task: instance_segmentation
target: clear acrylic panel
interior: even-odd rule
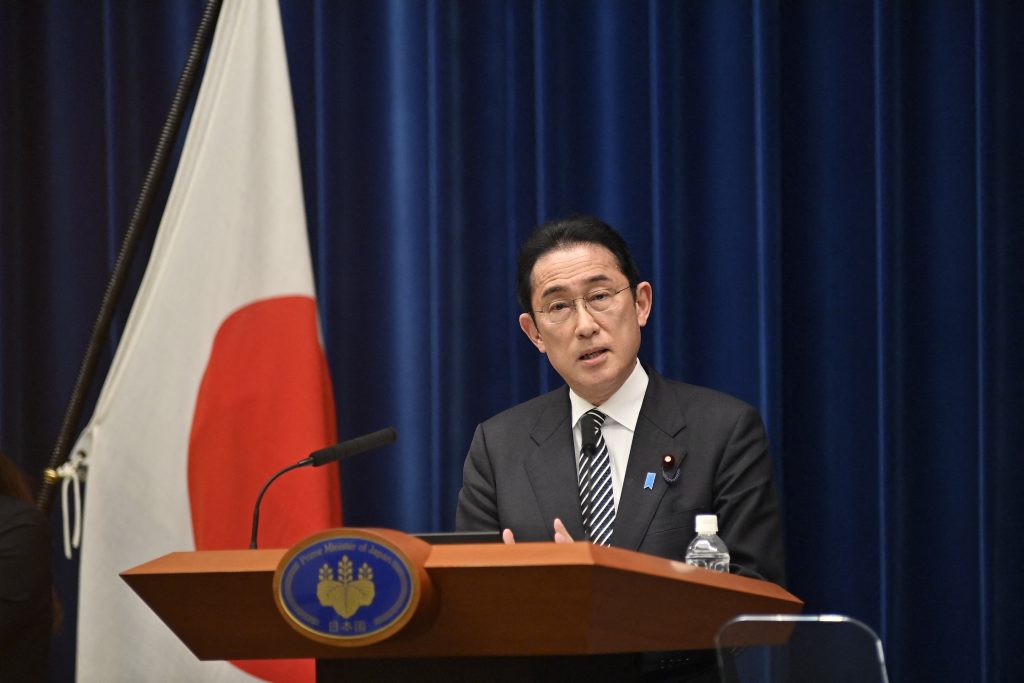
[[[881,641],[872,629],[856,619],[838,615],[740,615],[720,627],[716,639],[719,670],[722,683],[817,683],[823,681],[834,683],[888,683]]]

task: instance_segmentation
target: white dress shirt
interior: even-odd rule
[[[580,452],[582,447],[580,419],[589,410],[596,408],[607,416],[601,428],[609,452],[615,509],[618,510],[620,497],[634,433],[649,379],[641,364],[637,361],[633,371],[621,387],[606,401],[600,406],[595,406],[578,395],[570,388],[569,394],[570,398],[577,471],[579,471]]]

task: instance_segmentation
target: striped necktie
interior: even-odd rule
[[[588,539],[594,544],[608,545],[612,534],[615,513],[609,453],[601,428],[606,416],[598,410],[593,409],[584,414],[580,421],[582,440],[584,446],[581,450],[579,477],[579,485],[582,516]],[[597,443],[593,449],[588,448],[587,443]],[[597,439],[588,438],[593,434]]]

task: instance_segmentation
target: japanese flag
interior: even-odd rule
[[[77,658],[78,679],[85,682],[251,680],[236,664],[198,661],[117,574],[174,550],[247,548],[252,507],[260,487],[275,471],[336,440],[333,396],[319,333],[287,63],[276,0],[228,0],[224,2],[182,155],[148,266],[95,411],[75,448],[85,452],[88,466],[81,563]],[[314,531],[340,524],[340,498],[336,467],[298,470],[277,481],[263,501],[260,547],[286,547]],[[313,662],[241,662],[241,668],[271,680],[313,680]]]

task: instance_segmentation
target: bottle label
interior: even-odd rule
[[[705,558],[687,558],[686,563],[692,566],[703,568],[726,573],[729,573],[729,561]]]

